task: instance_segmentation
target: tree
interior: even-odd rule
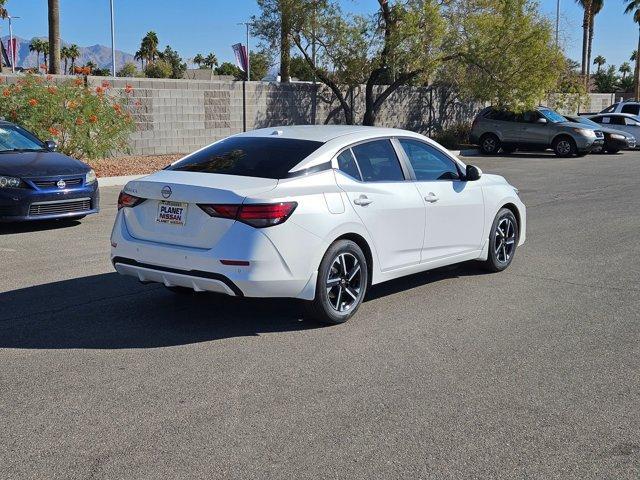
[[[625,0],[626,6],[624,13],[627,14],[632,14],[634,22],[638,24],[639,28],[638,44],[638,48],[634,53],[635,66],[634,79],[634,95],[636,99],[640,99],[640,60],[637,53],[640,51],[640,0]]]
[[[261,80],[266,76],[271,65],[271,60],[267,52],[255,52],[251,51],[250,54],[250,60],[251,78],[255,80]]]
[[[51,74],[60,74],[60,68],[61,45],[60,34],[60,15],[59,0],[48,0],[48,12],[49,36],[48,51],[50,51],[49,72]],[[45,59],[45,64],[47,63]]]
[[[48,71],[48,68],[49,62],[48,62],[50,50],[50,43],[46,42],[43,42],[41,46],[44,59],[44,64]]]
[[[132,62],[128,62],[123,65],[123,66],[117,73],[118,78],[119,77],[134,77],[138,76],[139,73],[136,64]]]
[[[200,69],[205,60],[203,56],[199,53],[192,59],[193,63],[197,65],[199,69]]]
[[[203,65],[207,68],[212,70],[218,65],[218,61],[216,55],[212,52],[211,52],[204,58]]]
[[[313,81],[314,77],[313,70],[303,57],[297,55],[291,57],[290,66],[290,71],[292,78],[296,78],[302,81]]]
[[[159,58],[167,63],[171,66],[172,74],[171,72],[170,78],[179,79],[184,77],[184,74],[187,68],[187,64],[183,62],[183,60],[180,56],[177,51],[173,50],[168,44],[164,51],[159,53]]]
[[[0,0],[0,19],[4,19],[8,18],[9,14],[5,6],[7,0]],[[0,56],[0,71],[2,71],[3,65],[3,59],[1,54]]]
[[[622,80],[624,81],[626,77],[627,74],[631,73],[631,67],[629,63],[627,62],[623,62],[618,69],[618,70],[622,75]]]
[[[71,71],[73,71],[75,67],[75,63],[76,59],[80,57],[80,50],[77,44],[71,44],[68,48],[68,54],[69,58],[71,61]]]
[[[158,46],[159,42],[156,32],[150,31],[142,38],[140,49],[136,52],[135,57],[136,60],[140,60],[148,62],[146,64],[153,63],[158,57]],[[143,67],[144,69],[144,62]]]
[[[604,0],[591,0],[591,9],[589,17],[589,30],[588,37],[587,60],[587,80],[590,76],[590,69],[592,50],[592,45],[594,33],[594,29],[595,19],[596,15],[601,11],[604,5]]]
[[[585,85],[588,85],[587,74],[589,62],[588,55],[589,32],[592,4],[592,0],[575,0],[583,9],[583,17],[582,30],[583,28],[582,47],[581,74],[584,79]]]
[[[165,60],[160,59],[151,63],[148,62],[146,67],[144,71],[146,76],[150,78],[168,78],[172,77],[173,73],[173,69],[172,65]]]
[[[65,74],[69,73],[68,72],[69,48],[67,46],[63,46],[61,49],[61,54],[60,52],[61,60],[64,61],[64,68],[63,73]]]
[[[609,93],[617,91],[618,87],[619,80],[616,72],[616,68],[614,65],[610,65],[606,70],[600,70],[600,64],[598,70],[594,76],[594,81],[596,89],[599,93]]]
[[[378,1],[378,12],[371,16],[345,14],[337,0],[298,0],[291,14],[293,44],[315,74],[334,94],[348,124],[356,123],[349,96],[363,83],[365,107],[361,123],[373,126],[384,102],[402,86],[429,82],[439,75],[463,94],[499,105],[519,109],[535,106],[546,93],[557,85],[564,62],[562,55],[554,46],[552,28],[548,20],[539,14],[535,3],[531,0],[452,0],[444,3],[437,0]],[[314,41],[317,46],[317,62],[313,60],[310,50]]]
[[[30,42],[29,47],[29,51],[32,52],[36,52],[37,58],[36,56],[36,61],[37,69],[39,72],[40,65],[39,56],[43,49],[44,41],[38,38],[33,38]]]
[[[216,75],[233,76],[237,80],[242,80],[244,77],[244,72],[240,68],[233,64],[229,62],[224,62],[218,67],[214,70]]]
[[[594,59],[593,64],[598,66],[597,71],[597,73],[600,73],[601,69],[602,66],[606,64],[606,58],[601,55],[599,55]]]
[[[282,82],[288,82],[290,77],[290,66],[291,36],[294,22],[294,18],[299,11],[300,4],[308,4],[310,0],[256,0],[262,14],[258,17],[252,17],[252,27],[253,33],[262,39],[268,49],[272,51],[278,49],[280,54],[279,71]],[[311,0],[312,3],[317,0]]]

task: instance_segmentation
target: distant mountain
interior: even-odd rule
[[[81,55],[76,61],[76,65],[82,65],[91,61],[101,68],[111,67],[111,48],[103,45],[94,45],[86,47],[79,47]],[[25,68],[36,67],[37,63],[36,52],[29,52],[29,46],[31,39],[27,40],[16,36],[17,42],[17,59],[16,66]],[[119,69],[127,62],[135,62],[134,56],[128,53],[116,50],[116,68]],[[6,49],[9,42],[9,36],[5,36],[1,38]],[[43,55],[40,53],[40,63],[43,63]],[[70,45],[69,43],[62,41],[63,45]],[[64,68],[64,61],[61,66]]]

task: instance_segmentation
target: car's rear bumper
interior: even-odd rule
[[[116,270],[121,274],[135,277],[144,282],[156,282],[171,286],[181,286],[200,291],[209,291],[238,296],[255,297],[290,297],[311,300],[315,292],[315,273],[308,270],[297,271],[286,262],[272,241],[260,230],[236,221],[212,249],[179,246],[137,239],[129,233],[123,213],[118,212],[111,237],[111,259]],[[232,265],[224,264],[222,260],[249,263]],[[301,249],[301,255],[308,255],[307,249]]]
[[[91,185],[59,191],[39,191],[26,188],[16,189],[6,189],[0,190],[0,222],[12,222],[59,219],[70,219],[81,217],[99,212],[99,191],[97,182]]]

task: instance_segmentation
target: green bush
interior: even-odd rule
[[[132,110],[131,99],[132,88],[128,85],[123,92],[114,91],[106,80],[97,88],[88,88],[84,78],[80,77],[59,83],[52,82],[52,78],[35,75],[26,75],[15,84],[0,86],[0,115],[11,121],[21,125],[33,132],[41,139],[52,139],[56,141],[60,152],[74,157],[92,159],[105,157],[115,152],[129,152],[128,138],[135,129],[135,124],[131,114]]]
[[[173,68],[171,64],[164,60],[157,60],[152,63],[149,63],[145,68],[144,72],[146,77],[153,78],[170,78],[173,74]]]
[[[434,133],[431,138],[443,146],[448,149],[459,149],[461,146],[469,144],[469,136],[471,128],[471,125],[467,123],[457,123],[449,127],[440,130]]]

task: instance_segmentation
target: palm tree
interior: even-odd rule
[[[71,71],[73,72],[75,68],[75,63],[76,59],[80,57],[80,50],[77,44],[73,44],[68,47],[68,57],[71,61]]]
[[[591,0],[591,8],[589,22],[588,44],[587,53],[587,78],[591,77],[590,76],[590,70],[592,49],[592,45],[594,33],[594,28],[595,18],[597,14],[601,11],[604,5],[604,0]]]
[[[44,41],[38,38],[33,38],[30,43],[29,46],[29,51],[32,52],[36,52],[37,56],[37,62],[36,60],[37,69],[39,72],[40,65],[39,56],[43,49]]]
[[[193,58],[193,63],[197,65],[199,69],[201,66],[204,62],[205,60],[203,56],[199,53]]]
[[[61,54],[61,59],[64,63],[64,67],[63,74],[67,75],[68,71],[69,50],[70,49],[66,46],[62,46],[60,56]]]
[[[203,63],[206,67],[213,70],[218,64],[218,61],[216,55],[212,52],[207,55],[208,56],[204,59]]]
[[[627,74],[629,74],[631,71],[631,67],[629,63],[627,62],[623,62],[620,66],[618,70],[622,75],[622,80],[624,80]]]
[[[589,30],[591,10],[592,0],[575,0],[583,9],[583,22],[582,26],[583,30],[582,49],[581,71],[585,84],[588,85],[587,73],[589,60],[587,56],[588,50],[589,34]]]
[[[48,70],[48,59],[50,51],[50,43],[46,42],[43,42],[41,47],[43,54],[44,60],[44,64],[47,70]]]
[[[158,47],[159,41],[156,33],[152,31],[149,31],[142,40],[140,49],[137,53],[141,59],[147,60],[147,63],[153,63],[158,56]]]
[[[606,64],[606,59],[602,55],[598,55],[594,60],[593,63],[598,66],[597,70],[597,74],[599,74],[601,70],[601,67]]]
[[[144,60],[145,56],[141,49],[134,54],[134,59],[141,62],[141,70],[144,70]]]
[[[634,52],[635,56],[635,68],[634,77],[635,81],[634,90],[634,94],[636,99],[640,98],[640,62],[638,58],[638,52],[640,52],[640,0],[625,0],[626,6],[624,13],[627,14],[633,14],[633,19],[639,26],[638,47],[636,51]]]
[[[48,12],[49,34],[49,43],[48,50],[50,51],[49,74],[60,74],[60,68],[61,45],[60,34],[60,15],[59,0],[48,0]]]

